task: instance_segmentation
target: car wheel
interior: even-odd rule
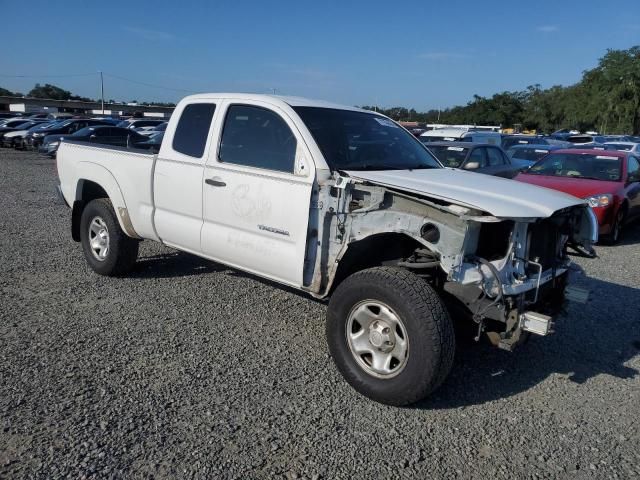
[[[82,213],[80,225],[81,242],[85,258],[90,267],[98,274],[108,276],[118,276],[129,272],[133,267],[137,258],[139,246],[139,241],[128,237],[121,228],[110,200],[105,198],[101,198],[92,201],[87,204]]]
[[[338,369],[351,386],[360,393],[378,402],[398,406],[414,403],[426,397],[444,381],[452,366],[455,348],[455,337],[452,322],[440,298],[430,285],[417,275],[402,269],[386,267],[377,267],[355,273],[343,281],[332,295],[327,312],[326,332],[329,349]]]

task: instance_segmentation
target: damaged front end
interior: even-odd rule
[[[497,218],[482,216],[469,219],[465,245],[462,252],[462,261],[453,267],[443,290],[458,300],[455,307],[469,314],[478,325],[478,335],[484,331],[493,343],[503,349],[511,350],[523,337],[523,331],[545,336],[553,331],[553,318],[559,313],[564,302],[571,262],[568,253],[569,246],[591,252],[593,243],[597,241],[597,224],[590,207],[579,205],[558,211],[548,218]],[[584,293],[572,286],[574,299]]]
[[[567,206],[546,217],[500,217],[476,207],[369,181],[336,175],[317,187],[314,193],[304,276],[306,288],[315,296],[322,297],[328,295],[334,285],[354,270],[380,264],[407,268],[422,276],[440,292],[455,319],[464,315],[477,323],[478,337],[484,332],[493,343],[510,351],[524,336],[525,331],[545,336],[553,330],[553,316],[558,313],[564,301],[570,262],[567,250],[570,246],[590,253],[597,238],[597,223],[591,209],[582,202]],[[581,296],[584,292],[576,292],[572,295]]]

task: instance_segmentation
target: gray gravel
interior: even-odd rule
[[[632,229],[621,247],[599,247],[600,260],[576,259],[590,278],[579,281],[596,292],[588,305],[573,305],[553,336],[533,339],[513,354],[466,342],[460,345],[452,375],[434,396],[416,407],[400,409],[378,405],[356,394],[339,376],[328,355],[323,334],[325,304],[230,269],[144,241],[137,270],[127,279],[102,278],[87,269],[79,245],[69,239],[70,211],[54,203],[55,163],[29,152],[0,151],[0,478],[337,478],[631,478],[640,476],[640,227]]]

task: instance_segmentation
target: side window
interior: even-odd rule
[[[241,105],[230,106],[225,119],[220,147],[219,160],[223,162],[272,170],[293,173],[294,169],[296,146],[296,138],[284,120],[274,112],[260,107]]]
[[[482,168],[487,166],[485,151],[486,150],[484,147],[480,147],[474,149],[470,155],[467,163],[477,162],[480,166],[477,168]]]
[[[630,156],[628,159],[628,179],[631,181],[640,181],[640,162],[636,157]]]
[[[504,160],[501,153],[498,149],[494,148],[487,148],[488,160],[489,167],[490,166],[500,166],[505,164]]]
[[[183,111],[177,124],[172,146],[175,151],[196,158],[201,158],[204,152],[212,119],[215,111],[215,104],[209,103],[194,103],[186,106]]]

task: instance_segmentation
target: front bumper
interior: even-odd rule
[[[40,146],[38,149],[38,153],[42,155],[50,156],[54,156],[56,153],[58,148],[58,144],[54,145],[47,144]]]
[[[540,283],[536,288],[512,295],[506,294],[500,302],[496,302],[495,298],[479,297],[478,286],[464,285],[454,282],[444,283],[447,305],[454,316],[461,315],[472,318],[478,326],[478,339],[483,332],[495,346],[505,350],[511,351],[526,338],[528,333],[547,335],[553,332],[554,323],[565,307],[567,300],[585,302],[588,297],[587,291],[568,285],[569,269],[559,269],[554,272],[550,271],[541,272]]]
[[[591,208],[596,218],[598,223],[598,227],[599,235],[606,235],[611,233],[612,228],[615,217],[615,213],[618,211],[615,204],[605,207],[601,207]]]

